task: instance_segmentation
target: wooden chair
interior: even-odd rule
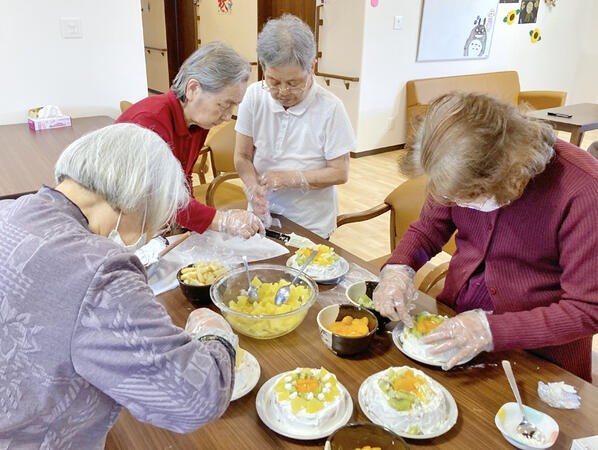
[[[337,220],[337,227],[350,223],[368,220],[390,211],[390,224],[389,228],[390,238],[390,248],[392,252],[409,227],[411,223],[417,220],[426,198],[426,177],[422,176],[405,181],[391,192],[386,198],[383,203],[361,212],[338,215]],[[448,270],[448,261],[429,271],[429,266],[419,272],[416,278],[416,286],[422,291],[432,295],[440,292],[441,285],[438,284],[444,279]],[[454,235],[444,247],[444,251],[452,255],[456,249]],[[370,261],[379,267],[387,261],[391,254]],[[425,272],[426,274],[423,278],[420,274]]]
[[[132,103],[128,101],[124,100],[120,101],[120,107],[121,113],[124,113],[128,108],[132,106]]]
[[[202,183],[193,187],[194,198],[206,204],[217,208],[234,203],[242,203],[246,206],[247,200],[242,188],[234,183],[226,182],[232,179],[239,178],[234,165],[235,130],[234,131],[235,121],[232,120],[210,131],[199,159],[194,168],[194,172],[198,174]],[[208,184],[205,180],[205,171],[207,167],[207,158],[209,154],[214,179]]]

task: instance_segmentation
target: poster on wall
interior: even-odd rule
[[[454,0],[449,2],[445,0],[424,0],[418,46],[417,61],[432,61],[466,59],[478,59],[487,58],[489,55],[496,17],[498,0]]]

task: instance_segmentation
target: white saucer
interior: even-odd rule
[[[448,407],[448,415],[444,423],[444,426],[434,433],[422,434],[418,434],[416,435],[407,433],[404,431],[392,428],[389,424],[385,423],[383,419],[379,417],[365,405],[365,387],[376,374],[373,374],[364,381],[359,388],[358,397],[359,406],[368,419],[375,424],[383,426],[389,429],[400,436],[412,439],[430,439],[442,435],[451,429],[457,421],[458,413],[458,409],[455,401],[453,397],[447,389],[439,383],[432,379],[433,382],[438,386],[445,397]]]
[[[309,265],[304,272],[307,275],[315,281],[320,284],[338,284],[341,280],[346,274],[349,270],[349,264],[343,257],[339,256],[338,265],[338,269],[332,277],[325,277],[325,278],[314,276],[310,274]],[[286,265],[296,269],[300,269],[300,266],[294,264],[296,256],[297,255],[293,255],[287,260]]]
[[[245,360],[247,364],[243,371],[242,379],[236,369],[235,374],[235,381],[231,401],[236,400],[244,396],[252,390],[257,384],[259,380],[261,372],[260,366],[256,358],[252,354],[245,350]],[[238,384],[243,381],[242,385]],[[243,365],[245,365],[244,361]]]
[[[401,352],[410,358],[421,363],[433,366],[441,367],[443,364],[443,362],[433,358],[427,358],[423,356],[414,354],[405,349],[401,341],[401,336],[403,332],[404,326],[404,322],[399,322],[393,329],[392,334],[392,338],[394,343]],[[473,359],[473,355],[467,359],[460,362],[456,365],[461,365],[466,363]]]
[[[281,374],[273,377],[263,384],[258,392],[256,400],[256,408],[258,415],[264,424],[277,433],[290,438],[301,440],[312,440],[324,438],[332,434],[334,431],[347,423],[351,417],[353,412],[353,403],[351,397],[345,387],[337,381],[337,386],[345,404],[344,412],[343,416],[326,428],[313,428],[308,431],[303,432],[291,426],[287,426],[279,421],[277,417],[272,414],[271,409],[271,404],[275,394],[274,387]]]

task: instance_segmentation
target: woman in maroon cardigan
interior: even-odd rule
[[[483,351],[528,349],[587,380],[591,380],[591,354],[592,336],[598,329],[598,161],[579,148],[556,139],[553,131],[547,124],[527,118],[513,106],[488,96],[475,94],[456,94],[440,97],[429,107],[414,137],[414,142],[401,164],[402,171],[410,175],[427,174],[429,195],[418,220],[412,224],[383,269],[374,298],[377,309],[386,316],[410,324],[412,320],[408,313],[416,296],[413,282],[414,272],[439,251],[456,230],[457,250],[451,260],[444,288],[438,299],[455,309],[460,314],[445,322],[426,338],[427,343],[438,343],[435,353],[458,349],[444,368],[451,368],[460,361]]]

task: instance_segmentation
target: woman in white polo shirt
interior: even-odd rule
[[[336,185],[347,182],[349,166],[349,152],[356,148],[357,142],[347,114],[341,101],[332,93],[316,84],[313,75],[316,53],[314,36],[309,27],[295,16],[286,15],[269,21],[258,36],[257,53],[263,72],[263,79],[249,87],[239,108],[236,130],[235,166],[245,185],[251,209],[264,219],[269,218],[269,212],[281,214],[324,238],[328,238],[335,229],[337,210]]]

